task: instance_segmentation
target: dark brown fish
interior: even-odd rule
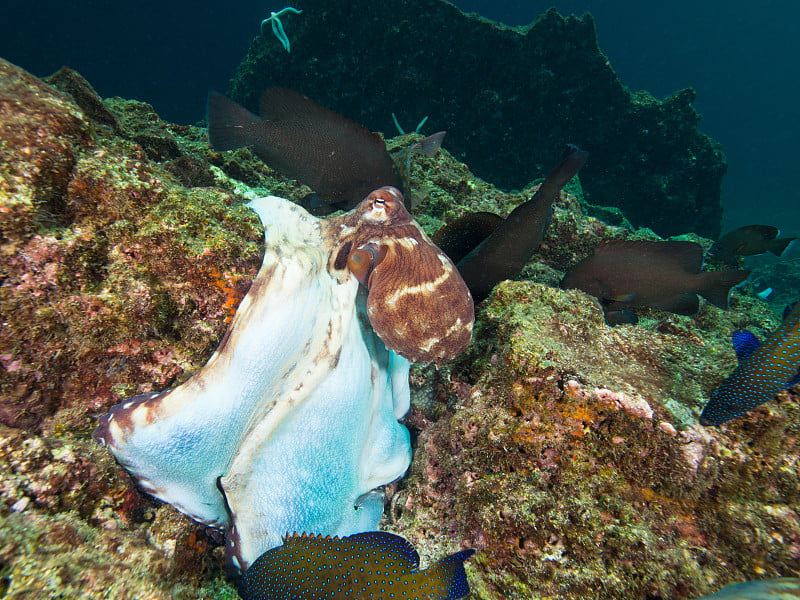
[[[448,223],[442,227],[431,237],[432,241],[444,251],[451,260],[457,264],[468,254],[495,231],[503,221],[502,217],[490,212],[470,212]]]
[[[488,296],[495,285],[501,281],[517,277],[534,252],[539,247],[552,214],[552,206],[564,185],[581,169],[589,154],[574,145],[569,145],[569,151],[560,164],[550,173],[534,195],[529,200],[518,206],[484,239],[462,259],[457,261],[457,267],[472,294],[476,304]],[[451,231],[447,235],[453,237],[455,232]]]
[[[710,253],[718,259],[727,262],[733,262],[740,256],[749,256],[770,252],[779,257],[796,238],[778,238],[780,231],[775,227],[767,225],[750,225],[738,228],[722,236],[712,247]]]
[[[263,93],[261,101],[261,119],[219,93],[211,92],[208,98],[207,116],[209,143],[217,151],[231,150],[252,144],[255,153],[266,163],[286,176],[296,179],[312,188],[321,202],[345,210],[351,209],[372,191],[383,186],[392,186],[402,190],[402,181],[381,137],[362,126],[322,106],[296,91],[273,86]]]
[[[742,270],[732,270],[701,272],[703,251],[698,243],[684,241],[621,241],[602,245],[595,250],[594,254],[575,265],[562,280],[561,287],[565,289],[579,289],[600,299],[607,314],[625,310],[631,307],[648,307],[685,315],[695,314],[699,306],[698,293],[719,308],[727,308],[730,289],[745,280],[750,272]]]

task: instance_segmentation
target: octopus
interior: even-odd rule
[[[410,362],[441,364],[457,356],[470,343],[474,314],[473,300],[455,265],[432,243],[404,207],[402,194],[392,186],[374,190],[348,214],[321,220],[286,199],[270,196],[249,203],[265,227],[265,251],[261,268],[218,347],[206,364],[184,383],[174,389],[129,398],[102,416],[93,437],[108,448],[143,490],[202,523],[225,531],[227,562],[234,571],[242,571],[291,532],[343,536],[377,529],[384,505],[383,487],[402,476],[412,460],[409,433],[399,421],[411,406],[408,379]]]

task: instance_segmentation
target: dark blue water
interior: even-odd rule
[[[724,0],[674,0],[657,4],[629,0],[565,0],[555,4],[562,13],[592,11],[597,23],[600,45],[626,85],[662,97],[679,88],[693,86],[700,92],[696,105],[703,116],[701,128],[723,144],[731,166],[723,190],[725,229],[753,222],[776,224],[788,234],[800,235],[800,200],[793,184],[800,162],[794,145],[800,133],[800,80],[797,59],[800,53],[800,4],[793,0],[764,0],[757,4]],[[0,55],[38,75],[48,75],[65,63],[82,73],[104,97],[116,95],[151,102],[165,119],[188,124],[202,119],[207,89],[225,90],[229,78],[269,10],[278,10],[283,4],[243,1],[220,3],[146,0],[135,3],[89,0],[73,3],[46,0],[34,3],[17,2],[4,9],[0,25]],[[527,24],[553,3],[547,1],[459,0],[459,7],[511,25]]]
[[[632,89],[646,89],[660,99],[678,88],[693,87],[699,91],[696,107],[702,116],[701,129],[722,143],[731,166],[723,184],[724,230],[752,223],[768,223],[779,227],[787,234],[800,235],[800,198],[793,175],[800,169],[800,157],[796,148],[800,130],[800,4],[794,0],[767,0],[757,3],[729,0],[673,0],[661,2],[638,2],[631,0],[562,0],[557,2],[500,0],[459,0],[458,7],[514,26],[528,23],[531,15],[554,5],[563,13],[591,12],[596,21],[600,46],[625,84]]]

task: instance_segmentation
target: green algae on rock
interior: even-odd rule
[[[646,327],[606,327],[598,303],[577,292],[566,292],[527,282],[506,282],[498,286],[479,315],[473,347],[452,366],[449,408],[433,422],[419,414],[410,418],[420,431],[411,472],[392,501],[391,526],[424,551],[439,553],[443,539],[479,549],[470,571],[474,598],[573,598],[692,597],[708,593],[729,581],[790,574],[800,565],[800,477],[790,465],[798,458],[800,413],[795,400],[762,408],[740,427],[712,433],[696,424],[701,399],[720,377],[721,325],[739,317],[705,305],[703,322],[715,324],[709,330],[689,319],[673,316],[646,321]]]

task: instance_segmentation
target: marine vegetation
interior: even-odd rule
[[[473,554],[475,550],[467,549],[446,557],[427,569],[419,570],[420,556],[403,537],[384,532],[367,532],[341,538],[301,535],[292,535],[284,539],[282,545],[266,552],[255,561],[242,578],[241,592],[244,600],[276,600],[291,598],[342,600],[354,598],[365,599],[386,599],[391,598],[456,600],[468,594],[469,588],[463,562]]]
[[[774,398],[776,394],[782,390],[789,389],[800,382],[800,301],[792,308],[787,308],[783,324],[762,344],[750,331],[736,331],[733,336],[733,341],[739,363],[731,375],[717,388],[712,392],[710,400],[703,409],[699,422],[704,425],[719,425],[729,420],[740,416],[764,402]]]

